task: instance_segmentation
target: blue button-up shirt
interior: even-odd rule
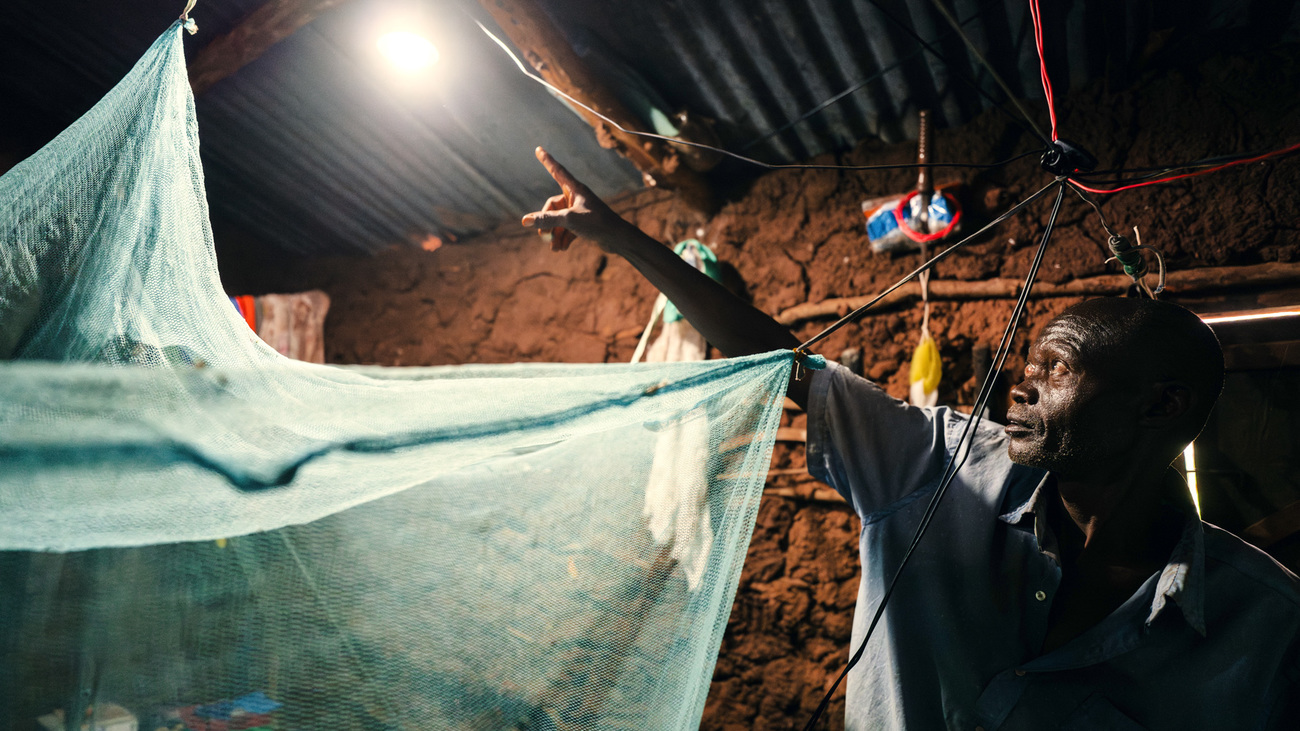
[[[1061,575],[1056,539],[1047,520],[1047,501],[1056,497],[1053,479],[1044,471],[1011,463],[1000,427],[985,422],[974,432],[968,456],[901,579],[862,660],[849,675],[846,712],[848,729],[1300,729],[1300,580],[1262,552],[1197,518],[1180,477],[1171,470],[1171,501],[1187,511],[1183,534],[1164,569],[1152,575],[1125,603],[1094,627],[1051,652],[1041,653]],[[936,487],[968,418],[947,408],[921,409],[894,400],[874,385],[834,365],[813,375],[808,420],[808,466],[813,475],[835,487],[862,517],[860,552],[863,569],[851,642],[855,651]]]

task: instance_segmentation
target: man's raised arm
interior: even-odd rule
[[[796,347],[800,342],[791,332],[768,315],[736,297],[722,286],[678,257],[667,247],[647,235],[614,212],[543,149],[538,147],[535,154],[564,192],[547,200],[542,210],[524,216],[522,225],[552,231],[552,250],[565,251],[576,236],[593,240],[604,252],[624,257],[674,304],[705,339],[729,357]],[[796,403],[806,407],[808,383],[792,379],[787,393]]]

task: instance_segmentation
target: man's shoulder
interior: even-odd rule
[[[1263,551],[1229,532],[1204,521],[1206,570],[1215,572],[1223,582],[1231,583],[1234,595],[1244,591],[1258,595],[1261,600],[1270,599],[1288,605],[1300,613],[1300,578]]]

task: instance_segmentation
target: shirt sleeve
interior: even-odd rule
[[[926,409],[915,407],[889,396],[875,384],[832,362],[825,370],[813,372],[808,409],[807,463],[810,474],[835,488],[867,523],[885,516],[922,492],[939,484],[948,456],[945,438],[946,409]]]

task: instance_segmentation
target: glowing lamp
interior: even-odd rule
[[[381,52],[398,69],[405,72],[414,72],[434,65],[439,59],[437,48],[427,39],[414,33],[406,32],[393,32],[383,35],[377,43]]]

